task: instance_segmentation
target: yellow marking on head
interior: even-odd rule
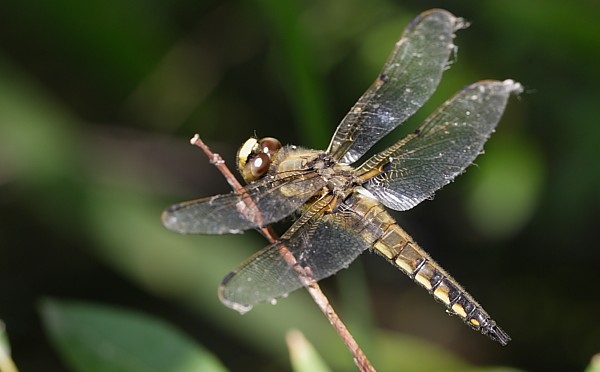
[[[239,170],[244,169],[249,156],[253,153],[258,143],[258,138],[252,137],[245,141],[238,151],[237,161]]]
[[[439,286],[434,290],[434,296],[441,300],[446,305],[450,304],[449,293],[448,288],[444,286],[443,285],[443,284]]]
[[[467,314],[464,309],[464,308],[461,304],[455,303],[456,304],[452,305],[452,310],[458,315],[463,318],[466,318]]]
[[[469,320],[471,324],[472,324],[477,327],[480,327],[481,323],[480,325],[480,322],[473,318]]]
[[[432,287],[430,280],[429,281],[430,278],[425,276],[419,272],[415,276],[415,280],[428,290],[430,290]]]

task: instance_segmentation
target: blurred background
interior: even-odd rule
[[[351,357],[304,290],[274,305],[262,305],[243,316],[221,305],[215,292],[223,275],[267,243],[254,231],[238,236],[179,236],[162,228],[159,215],[168,204],[229,191],[227,184],[200,151],[187,141],[196,132],[231,165],[238,146],[251,135],[278,137],[282,142],[324,149],[340,119],[372,82],[408,21],[430,7],[444,7],[472,24],[457,34],[458,55],[433,98],[410,121],[384,140],[387,145],[416,127],[435,108],[463,86],[480,79],[513,79],[524,84],[525,93],[511,99],[503,119],[476,165],[416,209],[394,215],[402,226],[483,305],[514,340],[504,348],[466,327],[405,276],[374,254],[364,253],[350,268],[323,282],[324,289],[375,366],[383,370],[416,370],[420,358],[448,360],[468,366],[505,366],[527,370],[581,370],[600,349],[599,251],[600,159],[600,52],[599,1],[402,1],[246,1],[56,0],[0,3],[0,321],[5,323],[15,362],[22,370],[67,370],[45,333],[37,308],[42,298],[72,299],[132,309],[161,318],[202,344],[230,369],[289,370],[284,334],[291,328],[300,328],[334,370],[351,369]]]

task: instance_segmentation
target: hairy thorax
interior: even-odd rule
[[[355,183],[355,178],[353,175],[354,168],[348,165],[335,162],[329,155],[322,151],[302,148],[294,146],[285,146],[277,155],[273,162],[273,166],[272,173],[280,175],[304,173],[307,177],[321,177],[327,184],[314,195],[318,198],[326,194],[332,194],[336,195],[338,200],[344,200],[352,188]],[[288,195],[303,191],[296,188],[303,187],[290,184],[282,187],[282,192]]]

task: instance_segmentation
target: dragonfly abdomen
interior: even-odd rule
[[[464,322],[474,329],[505,345],[511,338],[501,329],[496,324],[477,302],[438,264],[421,248],[413,240],[401,227],[394,223],[389,225],[382,235],[373,245],[374,249],[384,256],[389,261],[405,273],[418,284],[424,288],[438,301],[445,305],[448,313],[459,316]],[[379,219],[393,219],[386,212],[386,217],[380,214]]]

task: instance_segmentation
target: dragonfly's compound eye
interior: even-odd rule
[[[277,139],[270,137],[266,137],[259,140],[253,137],[247,140],[239,149],[237,157],[237,162],[238,168],[246,182],[251,182],[265,175],[269,169],[272,160],[274,156],[282,147],[281,143]]]
[[[271,137],[265,137],[259,141],[259,145],[263,153],[267,154],[271,157],[278,151],[280,150],[282,146],[280,142],[276,139]]]
[[[259,153],[249,161],[246,165],[244,169],[243,176],[247,182],[253,181],[261,177],[266,174],[269,169],[271,162],[270,158],[267,154],[263,153]]]

